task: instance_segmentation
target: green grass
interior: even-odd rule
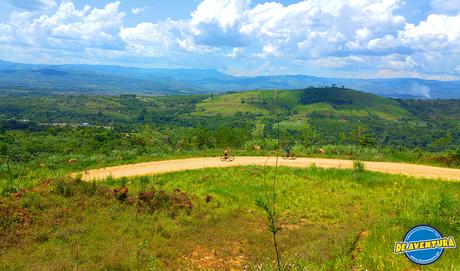
[[[257,104],[261,102],[261,91],[250,91],[246,92],[231,94],[214,96],[206,99],[196,105],[195,112],[192,113],[192,115],[202,116],[215,115],[222,115],[227,116],[234,115],[239,112],[248,112],[258,114],[266,114],[270,112],[266,109],[262,108]]]
[[[297,131],[301,131],[305,127],[306,123],[305,120],[289,120],[285,121],[280,121],[279,123],[280,129],[285,130]],[[275,129],[277,128],[277,124],[273,124],[273,129]]]
[[[70,270],[78,267],[82,270],[174,270],[181,268],[189,270],[210,269],[221,270],[246,267],[250,270],[272,270],[274,258],[270,235],[266,229],[264,216],[255,204],[256,199],[264,196],[264,170],[269,184],[274,173],[273,168],[251,167],[238,167],[221,169],[207,169],[125,179],[134,203],[120,203],[109,194],[110,188],[119,187],[120,180],[108,179],[99,184],[53,181],[48,187],[43,186],[25,194],[21,199],[5,198],[1,200],[1,210],[25,210],[32,223],[22,225],[20,214],[14,220],[3,215],[7,211],[2,211],[0,265],[0,270]],[[350,270],[353,266],[360,270],[400,270],[413,266],[404,256],[392,254],[394,242],[399,241],[410,228],[418,224],[431,224],[443,233],[459,238],[460,229],[460,183],[415,179],[401,176],[348,170],[296,169],[282,167],[279,171],[277,207],[281,229],[279,240],[284,263],[313,270]],[[139,207],[136,202],[138,192],[155,189],[170,192],[177,188],[188,194],[194,206],[189,213],[168,207],[152,212]],[[458,270],[460,254],[458,249],[445,250],[442,259],[422,270]],[[362,231],[368,231],[368,236],[356,242],[356,235]],[[207,195],[213,196],[209,204],[204,200]]]
[[[299,105],[294,108],[299,116],[303,116],[308,115],[314,112],[322,112],[320,113],[330,112],[334,111],[334,108],[330,105],[326,103],[324,103],[320,102],[322,103],[317,103],[306,105]]]

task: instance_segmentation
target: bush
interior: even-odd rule
[[[434,158],[436,159],[434,160],[444,163],[448,165],[460,165],[460,149],[456,149],[458,150],[447,150],[444,154]]]
[[[353,164],[353,168],[354,172],[360,173],[365,171],[365,164],[361,161],[354,161]]]
[[[450,164],[452,164],[456,165],[460,164],[460,149],[456,149],[458,150],[448,150],[446,153],[447,160],[448,160]]]
[[[162,190],[158,191],[154,190],[139,193],[138,202],[139,206],[145,206],[149,211],[154,212],[161,209],[169,209],[174,217],[176,211],[181,209],[186,211],[188,214],[192,210],[193,206],[192,202],[188,194],[179,190],[180,189],[175,189],[172,193],[168,193]]]
[[[17,185],[8,180],[0,179],[0,196],[3,196],[1,197],[17,192],[19,190]]]
[[[94,181],[90,183],[82,183],[81,185],[83,189],[83,193],[86,195],[91,196],[95,195],[98,189],[95,181]]]
[[[21,198],[21,203],[24,208],[29,209],[35,209],[42,210],[46,207],[44,205],[42,196],[40,194],[33,192],[26,192]]]
[[[63,196],[68,198],[77,195],[84,195],[91,196],[95,195],[98,190],[98,186],[94,181],[90,183],[88,182],[84,182],[78,179],[66,178],[59,178],[53,181],[53,187],[52,191],[59,195]]]
[[[57,178],[53,183],[53,191],[57,194],[66,197],[72,197],[74,194],[75,190],[74,186],[75,186],[74,180],[73,179],[65,178]]]
[[[128,178],[124,176],[120,178],[119,181],[120,185],[122,186],[126,186],[128,182]]]

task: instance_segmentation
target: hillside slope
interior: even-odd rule
[[[356,91],[344,88],[335,88],[310,88],[303,90],[296,90],[278,91],[279,102],[280,110],[284,113],[291,113],[297,119],[307,116],[313,113],[325,114],[329,115],[332,114],[344,116],[364,116],[375,115],[384,119],[395,120],[402,117],[408,116],[409,112],[404,108],[395,100],[385,98],[375,95]],[[194,115],[233,115],[240,113],[260,114],[267,113],[273,108],[274,98],[272,91],[251,91],[247,92],[235,93],[225,95],[213,96],[197,104]]]

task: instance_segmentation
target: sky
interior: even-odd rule
[[[443,80],[460,80],[460,0],[317,0],[301,1],[291,0],[266,2],[261,0],[94,0],[0,0],[0,59],[7,61],[48,64],[103,64],[158,68],[187,68],[216,69],[231,75],[248,76],[290,74],[302,74],[318,76],[354,78],[407,77]]]

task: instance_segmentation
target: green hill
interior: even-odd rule
[[[367,116],[374,115],[382,119],[391,120],[396,120],[411,114],[405,109],[395,100],[385,98],[371,94],[343,88],[309,88],[302,90],[283,90],[277,92],[280,109],[283,113],[287,113],[292,115],[291,119],[294,121],[307,117],[313,113],[318,113],[327,115],[348,116]],[[194,115],[217,115],[230,116],[238,113],[265,114],[272,110],[274,102],[273,91],[250,91],[246,92],[236,93],[214,96],[202,101],[196,105]]]

